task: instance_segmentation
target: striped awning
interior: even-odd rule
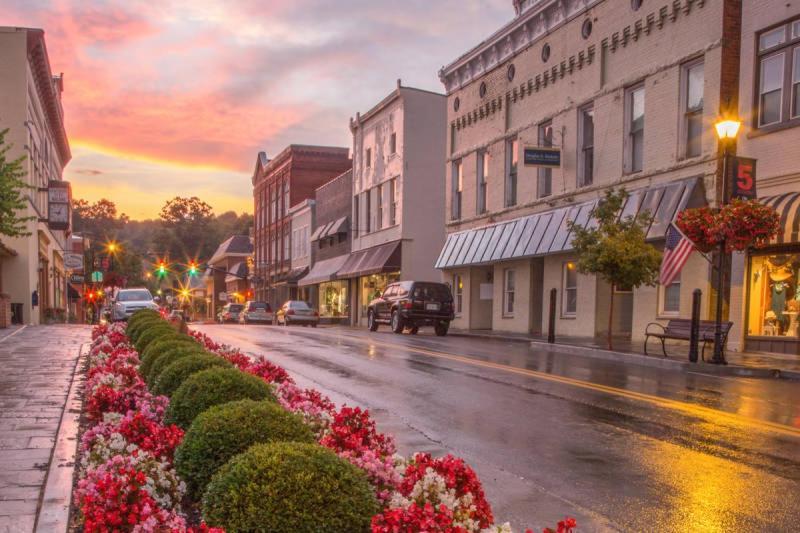
[[[762,198],[761,197],[760,202],[774,208],[780,216],[780,221],[781,227],[777,236],[770,241],[770,244],[783,244],[796,243],[800,242],[800,192],[791,192]]]
[[[444,269],[566,252],[572,249],[569,222],[574,221],[583,228],[597,223],[591,215],[598,202],[597,199],[578,204],[558,208],[496,224],[449,234],[434,267]],[[667,227],[679,211],[705,201],[699,178],[692,178],[666,184],[631,191],[621,214],[622,218],[647,212],[651,215],[652,221],[646,237],[651,240],[664,237]]]

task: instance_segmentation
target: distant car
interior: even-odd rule
[[[257,301],[249,301],[244,306],[244,308],[239,315],[239,322],[243,324],[258,323],[264,323],[271,324],[274,318],[272,310],[268,303]]]
[[[126,321],[134,312],[144,309],[148,309],[159,310],[158,305],[154,302],[151,292],[146,288],[129,288],[119,290],[113,300],[111,311],[111,321]]]
[[[319,320],[319,313],[312,309],[305,301],[293,300],[289,300],[281,306],[281,307],[275,314],[277,324],[287,326],[294,324],[315,327],[317,327]]]
[[[229,323],[233,322],[234,323],[238,322],[240,313],[244,310],[244,304],[237,304],[229,303],[224,306],[217,316],[218,321],[220,324]]]
[[[368,308],[368,327],[370,331],[377,331],[379,324],[388,324],[395,333],[400,334],[407,328],[412,334],[416,334],[420,326],[433,326],[437,336],[443,336],[447,334],[450,323],[454,317],[453,297],[449,288],[446,284],[434,282],[403,281],[388,285],[381,295],[370,302]]]

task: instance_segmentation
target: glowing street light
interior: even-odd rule
[[[716,132],[720,140],[730,139],[734,139],[737,137],[741,124],[738,120],[727,119],[718,121],[715,125]]]

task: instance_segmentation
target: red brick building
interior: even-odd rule
[[[275,308],[292,296],[292,288],[297,286],[291,271],[291,218],[289,214],[290,207],[309,198],[314,198],[316,188],[351,168],[352,164],[347,148],[298,145],[290,145],[270,160],[263,151],[258,154],[252,181],[254,189],[255,227],[254,235],[256,299],[266,301]]]

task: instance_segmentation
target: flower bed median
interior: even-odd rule
[[[89,358],[84,411],[87,422],[81,441],[81,460],[74,502],[84,531],[181,531],[360,532],[388,533],[437,532],[464,533],[511,532],[508,524],[497,525],[476,473],[462,460],[450,455],[440,458],[418,453],[407,459],[397,455],[393,437],[379,432],[368,411],[346,405],[339,408],[316,390],[299,388],[285,370],[261,357],[254,359],[194,331],[182,336],[155,312],[139,312],[126,324],[95,327]],[[560,532],[572,531],[575,521],[569,518],[557,526]]]

